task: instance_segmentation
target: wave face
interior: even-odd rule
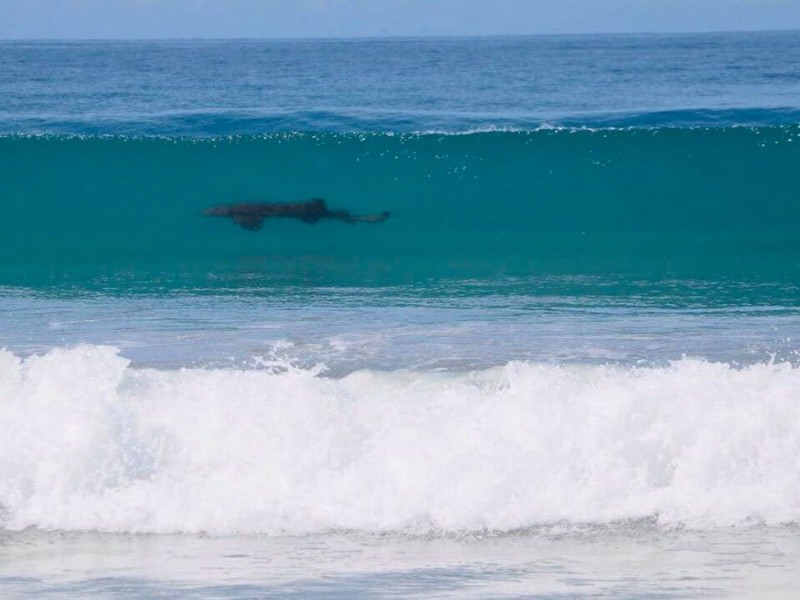
[[[0,446],[0,501],[2,526],[135,532],[302,533],[342,530],[421,532],[508,531],[562,522],[595,523],[650,518],[667,527],[799,522],[797,456],[800,451],[800,409],[796,400],[800,370],[785,364],[758,364],[738,370],[726,364],[684,359],[665,368],[561,367],[516,363],[473,374],[359,371],[341,379],[321,378],[316,369],[155,371],[130,369],[112,347],[84,346],[21,360],[8,352],[0,353],[0,417],[5,443]]]
[[[0,274],[7,284],[38,286],[54,282],[114,280],[121,288],[145,285],[197,287],[265,283],[352,285],[394,285],[447,278],[480,279],[496,276],[629,274],[640,277],[752,278],[756,282],[794,280],[800,255],[800,208],[795,191],[800,188],[800,130],[796,127],[756,128],[495,132],[461,135],[303,134],[199,140],[107,137],[13,136],[0,138],[0,195],[3,199],[3,217],[0,221]],[[303,200],[325,196],[330,206],[358,213],[393,212],[388,222],[372,225],[324,221],[311,226],[294,220],[269,220],[260,232],[246,231],[227,219],[200,216],[203,208],[220,203]]]

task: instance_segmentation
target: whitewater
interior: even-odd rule
[[[132,369],[113,347],[79,346],[25,359],[3,352],[0,375],[3,398],[0,422],[6,434],[0,461],[3,526],[13,530],[29,527],[138,533],[303,534],[342,530],[389,531],[410,533],[512,531],[565,522],[594,523],[649,519],[665,527],[795,523],[800,517],[798,463],[800,415],[796,400],[800,372],[789,364],[758,364],[738,370],[725,364],[686,359],[664,368],[570,367],[515,363],[469,374],[357,371],[338,379],[322,377],[318,370],[274,365],[264,370]]]

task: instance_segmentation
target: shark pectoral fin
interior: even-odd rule
[[[243,228],[252,231],[257,231],[261,229],[264,221],[264,217],[259,215],[248,215],[234,214],[232,217],[233,221]]]

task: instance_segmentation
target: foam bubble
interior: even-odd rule
[[[578,523],[652,518],[662,525],[704,527],[753,523],[777,524],[800,521],[800,402],[800,370],[789,365],[765,363],[742,368],[686,358],[665,368],[579,367],[516,363],[473,373],[392,372],[358,371],[340,379],[324,377],[321,369],[219,370],[188,369],[168,371],[134,369],[111,347],[81,346],[23,359],[0,351],[0,521],[4,527],[133,532],[302,533],[341,529],[414,532],[517,529],[557,522]]]

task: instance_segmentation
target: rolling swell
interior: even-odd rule
[[[5,283],[37,286],[62,281],[119,280],[134,287],[149,282],[170,289],[180,278],[190,286],[208,285],[211,279],[309,282],[329,285],[402,284],[441,279],[556,274],[731,278],[795,282],[800,258],[799,203],[800,130],[796,126],[770,127],[502,131],[462,134],[279,134],[196,139],[177,137],[8,136],[0,138],[0,194],[5,214],[0,223],[0,276]],[[373,226],[325,222],[311,226],[288,220],[268,222],[259,233],[246,232],[227,220],[200,217],[202,208],[225,202],[302,200],[325,196],[331,208],[346,208],[354,213],[393,212],[388,222]]]
[[[303,132],[332,133],[387,133],[418,134],[426,132],[449,133],[467,133],[479,131],[508,131],[527,132],[542,128],[623,128],[766,127],[793,125],[800,122],[800,109],[787,107],[693,108],[641,111],[604,111],[589,113],[543,115],[533,111],[466,111],[454,113],[450,111],[401,108],[389,109],[384,108],[333,110],[304,109],[264,110],[254,109],[198,109],[122,115],[84,114],[0,114],[0,132],[11,134],[20,132],[55,135],[176,136],[197,138]]]

